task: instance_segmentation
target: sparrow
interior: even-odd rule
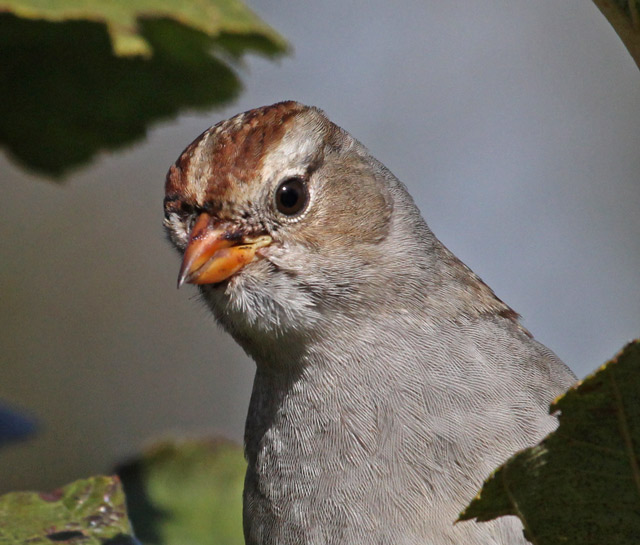
[[[519,316],[433,235],[404,185],[360,143],[316,108],[289,101],[247,111],[209,128],[187,147],[167,173],[164,224],[169,238],[183,256],[177,284],[194,283],[216,319],[257,364],[245,431],[245,455],[248,463],[243,500],[244,535],[247,545],[489,545],[526,544],[520,520],[512,516],[485,523],[455,521],[492,471],[516,451],[535,444],[558,425],[548,405],[576,380],[570,369],[520,325]]]

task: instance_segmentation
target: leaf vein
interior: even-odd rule
[[[611,373],[610,379],[613,393],[615,397],[617,411],[616,412],[618,419],[620,429],[625,445],[634,480],[639,495],[640,493],[640,469],[638,465],[638,461],[635,455],[631,434],[628,423],[628,419],[624,409],[623,400],[613,373]]]

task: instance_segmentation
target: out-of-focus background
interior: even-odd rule
[[[167,433],[217,433],[241,441],[254,364],[216,326],[192,287],[174,289],[180,260],[165,240],[161,225],[164,175],[185,146],[206,127],[239,111],[285,99],[294,99],[323,108],[330,118],[358,138],[407,185],[435,234],[523,317],[524,324],[582,378],[640,333],[640,81],[636,66],[607,21],[589,1],[450,3],[421,0],[399,4],[375,0],[280,3],[252,0],[247,4],[292,43],[293,53],[276,63],[250,56],[240,74],[247,90],[230,107],[202,114],[189,114],[153,127],[145,141],[114,155],[104,154],[57,185],[26,172],[3,155],[0,236],[0,399],[39,418],[40,432],[31,440],[0,450],[0,492],[28,488],[47,489],[86,475],[110,471],[115,463],[137,452],[146,441]]]

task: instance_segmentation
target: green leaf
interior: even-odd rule
[[[516,454],[496,471],[485,483],[479,495],[460,516],[461,520],[487,521],[503,515],[516,515],[522,520],[528,540],[538,545],[554,544],[589,545],[628,545],[640,543],[640,339],[628,344],[616,357],[555,401],[550,411],[559,411],[559,427],[538,445]]]
[[[119,479],[115,477],[95,477],[90,479],[80,480],[49,493],[21,492],[10,493],[0,497],[0,545],[50,545],[59,542],[87,545],[98,545],[135,543],[127,516],[124,495]]]
[[[598,8],[607,19],[619,36],[639,68],[640,68],[640,0],[593,0]]]
[[[233,444],[218,440],[167,441],[149,449],[142,457],[118,469],[125,488],[131,521],[138,537],[146,544],[169,545],[243,545],[242,518],[242,494],[246,466],[241,449]]]
[[[232,66],[248,51],[273,57],[286,52],[286,44],[278,35],[235,0],[211,0],[163,2],[131,0],[117,2],[39,1],[0,3],[0,142],[15,159],[37,172],[56,177],[89,160],[100,151],[117,149],[143,137],[151,123],[174,116],[184,109],[207,109],[228,103],[240,93],[241,84]],[[26,19],[15,14],[49,19]]]
[[[259,35],[270,42],[278,49],[284,49],[287,45],[281,37],[238,0],[111,0],[107,2],[79,0],[14,0],[0,2],[0,12],[9,12],[23,18],[57,22],[78,20],[99,23],[105,26],[111,39],[114,52],[119,55],[141,55],[150,56],[154,49],[154,45],[143,32],[139,21],[146,19],[171,19],[185,26],[199,31],[211,37],[215,37],[223,33],[247,35]]]

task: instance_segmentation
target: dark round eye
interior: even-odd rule
[[[279,184],[275,194],[275,203],[279,212],[288,216],[293,216],[303,210],[308,201],[308,193],[306,184],[302,178],[298,177],[292,177],[286,179]]]

